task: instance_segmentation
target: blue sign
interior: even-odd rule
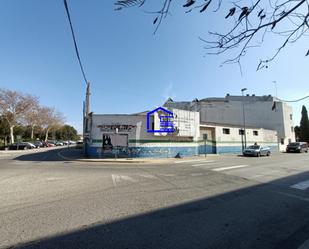
[[[147,113],[147,132],[153,133],[156,132],[174,132],[174,127],[173,120],[174,116],[173,112],[161,107],[159,107],[155,109],[154,110]],[[159,129],[156,130],[153,126],[152,128],[151,115],[158,112],[158,114],[160,121],[159,123],[160,125]]]

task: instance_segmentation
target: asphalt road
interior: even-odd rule
[[[280,249],[304,249],[309,247],[309,154],[292,154],[278,153],[270,157],[248,158],[231,155],[205,158],[172,160],[165,163],[144,165],[140,163],[120,164],[64,161],[58,154],[62,150],[52,150],[13,158],[0,157],[0,248],[138,248],[150,249],[155,248],[172,248],[239,249],[243,248]]]

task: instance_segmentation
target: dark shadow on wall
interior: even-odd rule
[[[262,184],[226,193],[173,206],[108,223],[97,223],[87,227],[27,243],[14,246],[9,248],[36,249],[52,249],[56,248],[67,249],[107,248],[116,249],[132,248],[147,249],[161,248],[174,249],[178,248],[209,249],[295,249],[309,237],[309,199],[304,191],[294,189],[287,187],[309,177],[309,172],[304,173],[280,179],[267,184]]]

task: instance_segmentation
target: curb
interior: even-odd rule
[[[182,160],[188,160],[193,159],[191,160],[197,159],[204,158],[203,156],[189,157],[185,157],[180,159],[174,158],[154,158],[147,160],[126,159],[91,159],[85,158],[77,159],[65,156],[64,156],[61,151],[56,154],[63,159],[69,161],[86,162],[90,162],[97,163],[95,162],[107,163],[111,163],[130,164],[134,163],[139,164],[152,164],[156,163],[161,164],[171,162],[169,163],[173,163],[176,161],[180,162]],[[207,155],[208,159],[210,157],[216,157],[220,155],[215,154],[211,156]]]
[[[76,159],[72,158],[62,155],[61,151],[56,154],[63,159],[66,160],[70,161],[85,162],[94,162],[111,163],[129,163],[127,164],[136,163],[151,163],[153,162],[143,160],[139,160],[137,161],[133,159],[86,159],[88,158]]]

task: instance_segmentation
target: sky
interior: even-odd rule
[[[189,101],[196,98],[223,97],[228,93],[232,95],[241,95],[241,88],[247,87],[247,94],[266,95],[275,95],[275,80],[277,87],[278,98],[285,100],[293,100],[309,95],[308,79],[309,57],[304,56],[308,48],[308,37],[304,37],[296,43],[289,45],[267,69],[256,71],[260,56],[272,56],[280,41],[278,37],[271,36],[258,48],[251,48],[242,60],[242,75],[237,64],[220,66],[224,60],[231,58],[232,53],[221,55],[208,55],[203,47],[205,44],[198,38],[211,39],[207,31],[225,31],[230,21],[223,18],[230,5],[223,3],[222,12],[209,11],[200,15],[197,10],[187,14],[175,1],[170,14],[163,21],[155,35],[153,21],[156,15],[146,12],[156,10],[154,5],[146,5],[142,9],[134,8],[114,11],[114,0],[68,0],[72,20],[81,57],[87,77],[91,84],[91,111],[102,114],[113,113],[135,113],[159,107],[170,97],[176,101]],[[62,0],[2,0],[0,11],[0,87],[32,94],[39,97],[41,104],[54,107],[65,115],[67,123],[74,126],[78,131],[82,132],[82,104],[85,97],[86,86],[77,61],[67,18]],[[289,104],[294,108],[294,125],[299,125],[302,104],[309,108],[309,99],[300,102]]]

